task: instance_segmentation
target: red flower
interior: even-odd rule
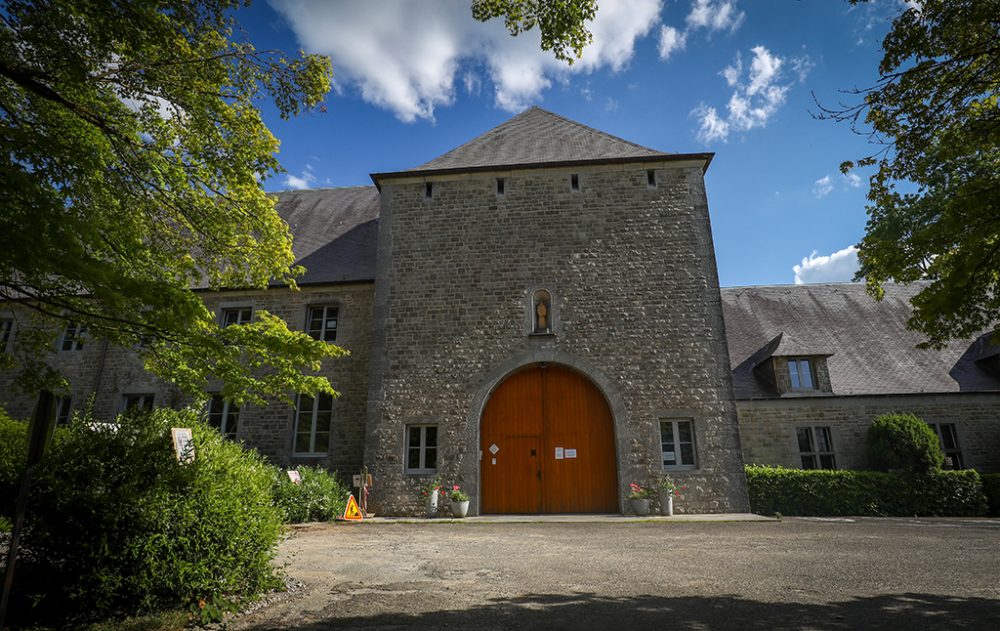
[[[459,485],[454,485],[452,489],[456,491],[461,489],[460,488]]]

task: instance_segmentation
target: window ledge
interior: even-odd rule
[[[822,397],[829,397],[836,396],[835,393],[827,391],[815,389],[806,390],[805,388],[800,390],[792,390],[784,392],[779,396],[782,398],[799,398]]]
[[[548,331],[546,332],[532,332],[527,335],[530,337],[556,337],[556,333],[553,331]]]
[[[316,452],[311,453],[294,453],[290,456],[293,458],[321,458],[328,457],[330,453]]]
[[[438,469],[407,469],[403,471],[405,475],[416,476],[421,476],[434,475],[438,474]]]

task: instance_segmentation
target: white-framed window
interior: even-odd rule
[[[13,333],[13,319],[9,318],[0,318],[0,353],[6,352]]]
[[[437,469],[437,424],[418,424],[406,426],[406,472],[411,473],[434,473]]]
[[[124,394],[122,397],[122,405],[121,409],[123,412],[131,410],[145,410],[150,411],[153,409],[155,396],[153,393],[137,393],[133,394]]]
[[[84,345],[84,338],[86,334],[86,328],[74,322],[69,322],[64,330],[60,344],[60,350],[65,351],[81,351]]]
[[[815,381],[811,361],[806,358],[789,358],[788,365],[790,384],[791,390],[809,390],[816,389],[814,385]]]
[[[696,454],[693,421],[689,419],[679,419],[677,420],[660,420],[660,427],[662,464],[664,468],[679,469],[692,469],[696,467]]]
[[[252,319],[252,307],[241,307],[237,308],[227,308],[222,310],[221,320],[223,328],[233,325],[241,325],[250,323]]]
[[[236,404],[225,398],[220,394],[212,394],[211,399],[208,405],[208,420],[211,425],[220,431],[223,436],[229,439],[235,439],[237,434],[239,420],[240,408]]]
[[[72,404],[72,400],[70,396],[63,396],[56,399],[56,424],[59,426],[64,426],[69,424],[71,419]]]
[[[332,342],[336,341],[339,309],[337,305],[318,305],[309,307],[308,320],[308,334],[317,340]]]
[[[946,459],[944,467],[957,470],[965,468],[964,460],[961,448],[959,442],[955,423],[927,423],[933,428],[939,439],[942,450]]]
[[[830,426],[802,426],[795,428],[800,454],[802,469],[837,469]]]
[[[295,454],[325,454],[329,451],[332,420],[332,409],[333,397],[328,394],[322,394],[317,397],[311,397],[299,394],[295,416],[294,444],[293,449]]]

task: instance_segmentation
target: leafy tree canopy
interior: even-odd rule
[[[592,35],[585,24],[593,20],[597,11],[597,0],[472,0],[473,17],[481,22],[498,17],[504,17],[506,26],[511,35],[516,36],[537,26],[541,35],[541,49],[552,51],[557,58],[570,64],[581,55],[584,47],[592,42]]]
[[[192,392],[201,391],[209,374],[223,381],[226,393],[240,400],[293,391],[333,392],[327,379],[306,374],[323,359],[345,353],[341,349],[289,330],[282,320],[262,312],[253,324],[221,328],[193,288],[265,288],[272,279],[294,286],[295,269],[288,228],[275,211],[275,200],[263,192],[260,182],[281,169],[275,157],[279,143],[264,125],[256,104],[266,94],[285,118],[319,106],[330,85],[330,60],[319,56],[261,51],[234,38],[233,10],[244,4],[238,0],[91,2],[87,0],[8,1],[0,14],[0,186],[4,191],[3,228],[0,232],[0,298],[23,301],[38,316],[29,328],[44,333],[16,337],[23,386],[34,388],[60,379],[46,360],[55,335],[69,319],[86,328],[89,334],[123,346],[138,346],[150,370]]]
[[[841,168],[845,172],[856,166],[876,165],[877,171],[871,178],[866,234],[859,246],[860,272],[873,296],[881,299],[884,282],[931,281],[913,300],[914,311],[908,326],[927,335],[925,346],[941,347],[950,339],[970,337],[995,324],[1000,314],[1000,33],[1000,0],[923,0],[899,15],[884,41],[879,82],[867,89],[853,91],[864,99],[853,107],[824,111],[824,117],[866,124],[866,131],[881,150],[856,162],[845,162]]]

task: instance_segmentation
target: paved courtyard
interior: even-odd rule
[[[708,523],[466,523],[310,525],[296,529],[280,550],[290,580],[299,586],[268,605],[235,621],[239,629],[524,629],[844,629],[1000,629],[1000,519],[786,519],[780,522]]]

